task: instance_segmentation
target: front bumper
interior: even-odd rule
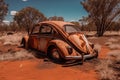
[[[68,60],[72,59],[83,60],[94,58],[96,57],[97,53],[96,54],[92,54],[84,55],[83,57],[81,56],[66,56],[65,58]]]

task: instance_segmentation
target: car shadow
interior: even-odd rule
[[[45,53],[35,50],[32,50],[33,52],[34,57],[39,59],[43,59],[45,63],[46,62],[52,62],[56,64],[62,65],[62,67],[69,67],[78,65],[82,65],[83,64],[82,61],[78,60],[71,60],[58,62],[50,60]]]
[[[33,55],[37,58],[39,59],[43,59],[45,63],[46,62],[51,62],[57,64],[62,65],[62,67],[69,67],[78,65],[82,65],[83,63],[79,60],[73,60],[67,61],[57,62],[50,60],[47,56],[46,54],[45,56],[45,53],[37,51],[34,51]]]
[[[44,62],[51,62],[57,64],[62,65],[62,67],[69,67],[78,65],[82,65],[83,64],[82,61],[78,60],[70,60],[58,62],[53,61],[48,58],[46,54],[37,50],[33,49],[28,49],[29,52],[32,52],[32,54],[35,58],[39,59],[43,59]],[[24,48],[21,46],[19,46],[19,48]]]
[[[78,65],[82,65],[84,63],[80,60],[72,60],[68,61],[66,63],[62,64],[62,67],[69,67]]]
[[[32,49],[33,53],[33,56],[39,59],[43,59],[48,57],[47,56],[45,53],[39,51],[33,50]]]
[[[35,58],[42,59],[47,58],[47,55],[46,54],[35,49],[29,48],[28,50],[27,48],[26,50],[32,53]],[[25,49],[24,47],[25,46],[21,45],[17,47],[20,48]]]

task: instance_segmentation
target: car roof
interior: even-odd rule
[[[44,23],[53,25],[57,25],[57,27],[59,27],[63,28],[65,24],[66,25],[75,25],[69,22],[59,21],[44,21],[42,22],[37,23],[39,24]]]

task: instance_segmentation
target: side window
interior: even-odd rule
[[[35,26],[33,30],[32,34],[39,34],[39,32],[40,26]]]
[[[46,25],[42,25],[40,29],[40,33],[43,34],[52,34],[52,28],[50,26]]]

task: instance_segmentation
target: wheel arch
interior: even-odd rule
[[[28,42],[29,36],[24,36],[21,41],[21,45],[23,45],[23,47],[28,48]]]
[[[67,45],[68,47],[68,44],[61,40],[54,40],[50,41],[50,42],[48,46],[47,51],[46,53],[49,54],[49,50],[51,50],[51,48],[55,47],[59,49],[60,53],[60,56],[61,54],[62,58],[65,58],[65,56],[69,55],[68,51],[66,47]]]

